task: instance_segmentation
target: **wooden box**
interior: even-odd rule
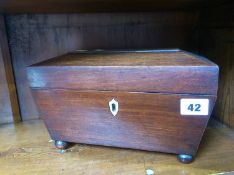
[[[191,162],[197,150],[213,108],[216,98],[218,83],[218,66],[205,58],[180,50],[151,50],[146,51],[77,51],[42,62],[28,67],[28,78],[31,89],[39,110],[41,117],[44,121],[52,138],[58,148],[65,149],[70,142],[100,145],[172,153],[178,154],[179,160],[186,163]]]

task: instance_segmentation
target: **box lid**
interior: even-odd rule
[[[105,51],[101,50],[89,51],[76,51],[38,63],[28,67],[27,71],[30,88],[44,88],[85,90],[106,91],[118,91],[141,92],[175,93],[186,94],[199,94],[216,95],[218,84],[218,74],[219,70],[217,65],[202,57],[180,50],[173,49],[175,50],[153,50],[131,51]]]

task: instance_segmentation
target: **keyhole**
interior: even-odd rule
[[[113,100],[109,101],[109,108],[113,116],[116,116],[118,112],[118,107],[119,109],[118,104],[118,103],[115,99],[111,99]]]
[[[114,104],[112,104],[112,110],[114,113],[116,109],[116,105]]]

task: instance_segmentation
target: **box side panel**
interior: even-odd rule
[[[52,139],[73,142],[100,145],[156,151],[180,154],[189,154],[194,155],[196,152],[214,104],[215,96],[200,96],[159,94],[143,93],[113,92],[94,92],[67,90],[43,90],[33,89],[33,93],[39,108],[41,117],[43,118],[52,138]],[[210,103],[208,115],[198,116],[180,115],[180,98],[193,98],[208,99]],[[110,111],[109,102],[114,98],[118,103],[118,111],[115,117]]]

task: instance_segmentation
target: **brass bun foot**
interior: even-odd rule
[[[191,155],[183,154],[179,154],[178,156],[177,154],[177,159],[182,163],[183,163],[187,164],[192,162],[193,160],[193,156]]]
[[[69,147],[69,143],[65,141],[57,140],[55,142],[55,147],[59,149],[64,150],[68,148]]]

